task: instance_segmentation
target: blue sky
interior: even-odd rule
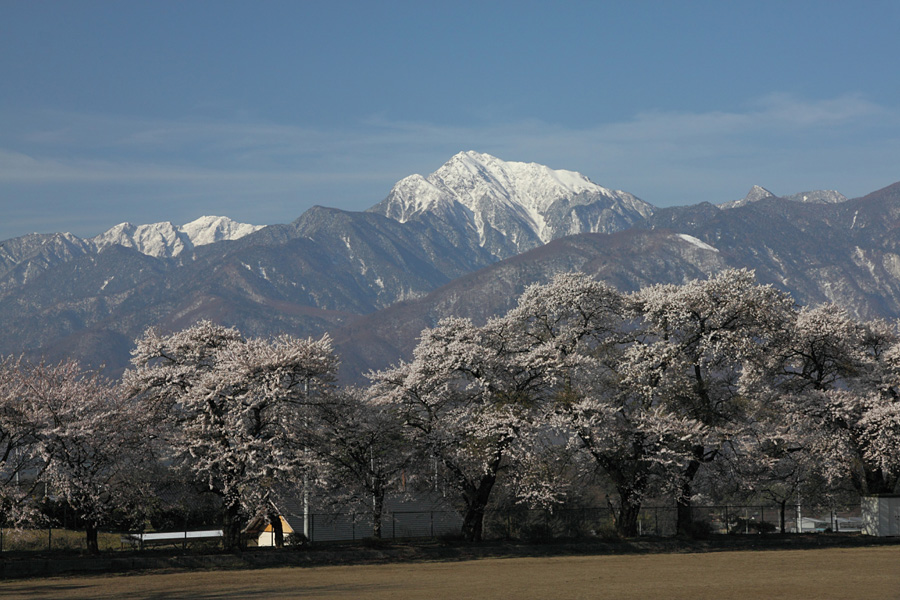
[[[900,35],[900,2],[762,2],[619,1],[575,2],[207,1],[102,1],[0,0],[0,239],[36,232],[69,231],[86,238],[119,223],[186,222],[210,213],[256,224],[290,222],[314,204],[362,211],[385,197],[396,180],[413,173],[429,174],[459,150],[479,150],[499,157],[580,171],[601,185],[630,192],[657,206],[738,200],[756,183],[782,195],[815,189],[836,189],[853,198],[900,180]]]

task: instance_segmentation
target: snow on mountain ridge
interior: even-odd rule
[[[200,246],[226,240],[235,240],[250,234],[263,228],[265,226],[254,225],[236,222],[227,217],[217,216],[204,216],[180,227],[179,230],[188,235],[189,238],[194,246]]]
[[[847,201],[847,198],[842,194],[834,190],[816,190],[789,195],[780,197],[781,199],[796,202],[810,204],[833,204]],[[769,198],[780,198],[768,190],[758,185],[754,185],[745,197],[740,200],[726,202],[718,205],[719,208],[724,209],[737,208],[755,202]]]
[[[710,245],[695,237],[688,234],[676,234],[677,237],[698,248],[711,251],[718,253],[719,251],[718,249]]]
[[[156,257],[174,257],[191,248],[225,240],[236,240],[264,227],[236,222],[226,217],[205,216],[179,227],[170,222],[163,222],[136,226],[130,223],[122,223],[91,239],[99,250],[116,244],[132,248],[144,254]]]
[[[610,191],[592,182],[581,174],[572,171],[556,170],[534,163],[506,162],[490,155],[469,151],[456,155],[427,179],[433,183],[440,182],[437,186],[450,194],[458,202],[476,213],[488,201],[494,206],[505,205],[531,222],[541,240],[545,243],[549,240],[546,221],[543,214],[556,199],[590,191],[610,196]]]
[[[144,254],[157,257],[169,257],[174,256],[185,250],[185,242],[190,243],[171,222],[162,222],[153,224],[137,225],[126,222],[117,225],[90,240],[96,244],[98,250],[114,245],[119,245],[132,248]]]
[[[531,210],[546,210],[551,202],[561,196],[578,194],[589,190],[611,196],[611,191],[592,182],[586,177],[576,172],[564,170],[554,170],[546,166],[534,163],[506,162],[490,155],[470,151],[458,154],[435,172],[429,179],[448,183],[447,187],[465,205],[473,194],[465,194],[463,190],[450,188],[457,181],[470,185],[471,192],[484,191],[520,204]]]
[[[487,154],[467,150],[456,155],[427,177],[412,175],[398,182],[384,201],[370,210],[405,223],[421,213],[433,213],[445,216],[453,213],[466,215],[467,226],[476,232],[482,245],[486,244],[489,236],[498,232],[521,251],[560,236],[585,230],[605,230],[604,218],[589,219],[572,213],[572,219],[561,219],[560,213],[573,210],[579,206],[602,202],[611,217],[630,219],[649,216],[652,212],[652,206],[625,192],[610,190],[595,183],[580,173],[566,170],[556,170],[536,163],[508,162]]]
[[[520,205],[530,213],[544,211],[558,198],[590,191],[611,196],[615,193],[592,182],[580,173],[564,170],[555,170],[537,163],[507,162],[487,154],[468,151],[456,155],[425,179],[437,189],[448,194],[471,210],[479,197],[486,197]]]
[[[844,202],[848,200],[846,196],[835,190],[817,190],[805,192],[782,197],[785,199],[798,202],[810,204],[835,204]]]

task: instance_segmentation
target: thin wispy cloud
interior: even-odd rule
[[[427,174],[456,152],[471,149],[492,153],[506,160],[532,161],[582,172],[600,184],[630,191],[657,205],[736,200],[753,182],[772,187],[776,193],[793,193],[815,187],[841,187],[849,195],[871,191],[897,177],[883,155],[900,147],[900,112],[853,94],[811,101],[781,92],[749,100],[743,110],[698,112],[646,111],[620,122],[601,122],[579,129],[537,119],[446,125],[372,116],[350,126],[330,128],[256,121],[171,120],[56,112],[33,114],[16,122],[6,118],[0,134],[0,185],[14,185],[21,189],[66,185],[68,194],[87,196],[104,186],[143,186],[131,201],[127,194],[115,196],[118,207],[170,197],[215,198],[222,212],[237,209],[255,196],[267,199],[267,210],[253,213],[267,222],[286,222],[315,202],[353,210],[365,209],[383,198],[394,181],[413,172]],[[864,143],[853,142],[860,131],[868,132]],[[838,138],[842,144],[818,143]]]
[[[58,113],[35,115],[33,120],[56,125],[39,129],[4,134],[7,143],[17,139],[45,152],[76,147],[87,152],[114,149],[125,154],[148,155],[163,151],[167,154],[200,148],[221,158],[255,156],[323,157],[338,156],[365,148],[426,147],[472,143],[512,146],[532,139],[537,147],[546,139],[552,143],[637,144],[716,138],[767,131],[782,135],[804,130],[830,129],[849,126],[897,126],[898,111],[877,105],[855,94],[817,101],[807,101],[785,94],[772,94],[749,102],[747,110],[739,112],[712,111],[704,113],[662,111],[642,112],[627,121],[597,124],[581,128],[569,128],[536,119],[502,123],[481,122],[467,125],[441,125],[424,122],[392,121],[383,117],[367,119],[346,128],[317,128],[262,122],[234,122],[202,120],[183,120],[173,121]]]

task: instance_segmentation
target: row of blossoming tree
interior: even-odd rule
[[[781,502],[783,528],[785,502],[815,485],[864,495],[897,492],[900,475],[900,340],[895,324],[857,321],[835,305],[799,309],[786,294],[756,283],[751,272],[736,270],[681,285],[654,285],[628,295],[583,275],[567,274],[528,288],[511,311],[479,326],[466,319],[447,319],[423,333],[411,360],[372,375],[369,387],[342,388],[335,384],[338,361],[328,339],[245,339],[238,331],[206,322],[167,336],[151,330],[137,341],[131,367],[116,384],[69,363],[34,366],[9,358],[0,367],[0,480],[6,522],[26,522],[37,514],[27,487],[11,485],[20,474],[53,490],[85,521],[90,549],[96,550],[96,532],[113,511],[144,511],[162,474],[174,472],[219,499],[227,549],[240,548],[242,531],[251,518],[262,515],[279,525],[273,499],[305,484],[335,502],[368,506],[378,535],[385,494],[441,486],[462,509],[464,537],[481,540],[485,514],[499,496],[532,505],[555,506],[593,486],[604,491],[619,535],[636,536],[639,512],[646,500],[669,498],[676,507],[678,531],[692,532],[692,504],[702,494],[732,492]]]

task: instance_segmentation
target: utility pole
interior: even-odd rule
[[[304,468],[303,475],[303,534],[307,542],[310,542],[310,516],[309,512],[310,504],[309,481],[308,471],[309,467],[307,463]],[[306,399],[308,405],[309,402],[309,378],[307,377],[304,382],[304,392]],[[308,431],[309,423],[309,418],[307,413],[304,418],[305,420],[305,426]],[[308,445],[304,444],[304,460],[308,455]]]

